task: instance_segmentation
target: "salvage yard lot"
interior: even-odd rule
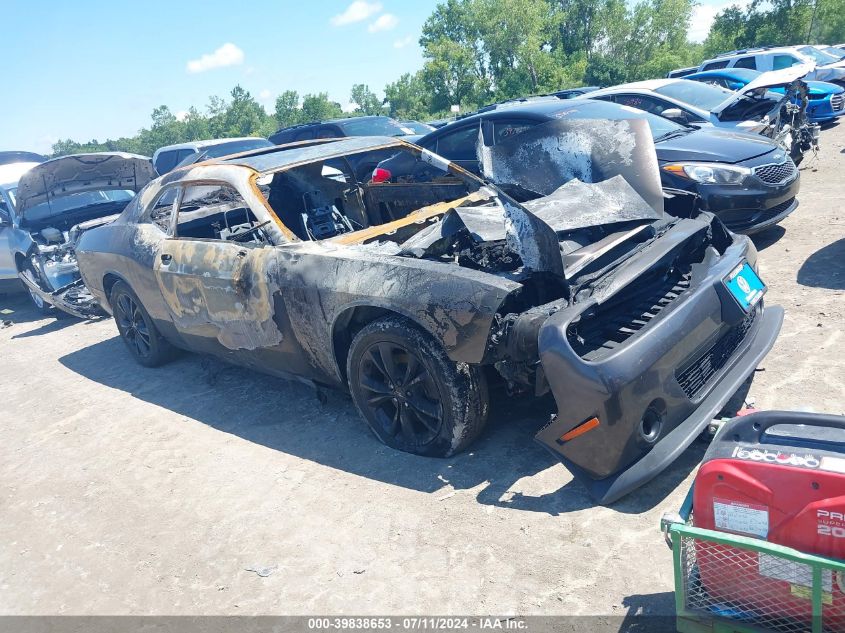
[[[22,296],[2,298],[0,377],[4,401],[0,426],[0,612],[6,614],[406,614],[455,613],[585,614],[672,613],[672,558],[657,529],[661,513],[679,507],[706,445],[699,441],[655,481],[609,508],[594,507],[581,486],[532,439],[551,408],[518,406],[494,399],[492,423],[470,452],[443,460],[412,456],[383,447],[369,432],[347,396],[278,380],[187,353],[162,369],[139,368],[125,350],[111,319],[83,323],[72,319],[42,319]],[[761,274],[769,286],[768,302],[782,305],[787,312],[780,338],[756,375],[748,397],[757,407],[845,413],[845,124],[822,132],[820,156],[804,165],[800,208],[781,225],[757,236]]]

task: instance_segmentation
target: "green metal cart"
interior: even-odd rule
[[[832,592],[835,585],[842,588],[845,583],[845,562],[804,553],[758,539],[698,528],[679,522],[668,522],[663,526],[673,550],[677,628],[681,633],[838,633],[845,632],[845,612],[840,603],[834,604]],[[812,617],[800,619],[776,616],[778,596],[751,592],[737,599],[714,598],[709,595],[700,575],[699,561],[711,561],[719,556],[730,556],[732,565],[748,565],[749,569],[761,570],[764,565],[766,575],[787,580],[794,595],[806,599],[811,606]]]

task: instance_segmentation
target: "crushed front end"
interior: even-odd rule
[[[538,351],[543,376],[558,405],[558,412],[535,438],[566,465],[599,503],[611,503],[643,484],[667,467],[701,432],[751,374],[774,343],[782,322],[783,309],[758,303],[745,310],[731,294],[724,281],[746,262],[754,268],[757,254],[749,239],[726,232],[719,221],[705,213],[697,219],[677,221],[663,234],[595,284],[587,284],[575,290],[572,301],[556,309],[538,328]]]
[[[113,220],[115,215],[75,225],[65,232],[51,226],[30,233],[31,242],[19,274],[20,279],[34,296],[64,312],[76,317],[85,319],[103,315],[98,302],[86,287],[81,278],[74,248],[77,240],[85,231]]]

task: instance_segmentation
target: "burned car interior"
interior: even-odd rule
[[[277,216],[300,240],[322,240],[402,219],[410,213],[432,204],[458,199],[470,193],[469,183],[409,156],[407,169],[397,176],[395,183],[375,182],[371,179],[374,166],[381,161],[396,155],[396,150],[377,150],[352,155],[346,158],[314,162],[274,174],[270,184],[260,188]]]

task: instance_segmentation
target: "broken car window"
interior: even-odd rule
[[[171,187],[162,191],[156,200],[151,206],[150,210],[144,214],[140,222],[151,222],[157,226],[166,233],[170,232],[173,207],[179,190],[178,187]]]
[[[268,240],[261,230],[263,224],[258,221],[244,199],[233,187],[222,184],[200,184],[186,186],[178,210],[176,236],[182,238],[266,243]]]

